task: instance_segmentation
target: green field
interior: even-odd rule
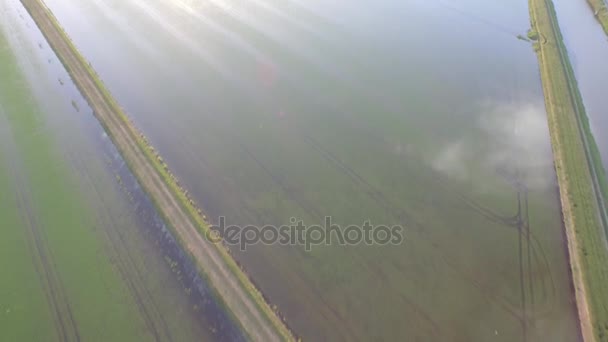
[[[285,224],[294,216],[309,224],[322,223],[325,214],[344,227],[370,220],[375,224],[402,224],[405,229],[405,242],[397,246],[316,246],[308,253],[302,246],[254,245],[244,253],[233,253],[273,305],[277,305],[296,334],[306,340],[405,340],[516,341],[540,339],[570,342],[577,338],[559,210],[535,56],[527,44],[447,9],[410,6],[417,2],[386,1],[406,12],[420,11],[407,20],[396,18],[385,26],[384,14],[378,26],[388,28],[383,40],[344,32],[311,13],[281,17],[257,4],[262,3],[288,14],[282,4],[271,1],[238,3],[234,9],[209,9],[213,16],[185,1],[120,1],[116,8],[97,8],[95,3],[74,1],[61,10],[62,1],[50,5],[59,21],[115,97],[212,220],[224,214],[230,224]],[[276,84],[272,85],[273,65],[250,55],[244,41],[276,61]],[[524,30],[529,21],[526,4],[510,13]],[[70,17],[96,18],[91,29],[71,25]],[[498,9],[480,0],[478,6],[491,14]],[[90,40],[112,46],[90,49]],[[312,28],[313,34],[302,34],[301,22]],[[372,3],[370,13],[382,13],[383,7]],[[231,33],[221,36],[209,22]],[[120,17],[130,18],[133,26],[121,25]],[[391,28],[408,27],[397,35],[391,35]],[[216,60],[225,61],[227,67],[214,69]],[[269,23],[277,25],[277,33],[265,29]],[[447,59],[443,54],[447,47],[455,54]],[[467,33],[454,32],[453,27],[463,27]],[[104,57],[117,62],[103,66]],[[80,32],[93,32],[83,41]],[[232,83],[231,73],[242,76]],[[284,31],[284,42],[276,38]]]
[[[209,227],[205,217],[171,173],[163,160],[148,143],[142,134],[135,129],[130,120],[112,97],[88,62],[80,54],[55,18],[42,1],[21,1],[32,16],[82,94],[86,98],[99,121],[122,155],[144,190],[149,196],[166,223],[172,230],[183,248],[187,252],[219,302],[225,303],[224,311],[229,311],[235,321],[240,322],[242,331],[253,339],[271,339],[294,340],[295,338],[233,259],[228,250],[222,244],[212,244],[202,238],[208,233]],[[73,107],[78,111],[78,106],[72,101]],[[233,286],[238,289],[227,293]],[[130,150],[130,146],[137,146]]]
[[[0,243],[0,267],[3,273],[0,294],[0,341],[136,341],[165,340],[193,341],[213,340],[215,328],[196,313],[185,290],[167,262],[152,235],[145,235],[145,222],[151,218],[130,200],[138,191],[125,188],[120,182],[113,157],[103,153],[100,127],[79,110],[87,107],[82,99],[66,88],[72,86],[62,69],[46,69],[44,64],[59,63],[48,48],[25,34],[17,22],[6,20],[0,26],[0,188],[0,225],[2,232]],[[57,82],[56,72],[62,72],[63,81]],[[0,18],[7,19],[5,12],[0,12]]]
[[[180,181],[171,184],[177,194],[186,187],[212,221],[224,214],[230,224],[287,224],[292,216],[314,225],[329,215],[340,225],[371,223],[404,226],[404,244],[393,246],[358,246],[320,245],[307,252],[302,246],[256,245],[243,252],[233,249],[233,254],[273,306],[286,317],[289,327],[305,340],[474,341],[575,341],[579,335],[572,295],[563,230],[536,59],[529,46],[503,27],[518,28],[523,34],[529,22],[527,3],[507,8],[498,3],[479,0],[459,3],[457,9],[438,6],[436,2],[385,0],[370,2],[359,13],[345,2],[344,22],[321,16],[324,6],[271,0],[238,2],[229,7],[216,0],[200,8],[188,0],[111,0],[105,1],[47,0],[55,16],[119,104],[149,139],[138,141],[164,178],[172,178],[154,151],[158,151]],[[42,150],[71,148],[76,159],[97,159],[95,152],[72,146],[73,136],[88,134],[69,120],[90,113],[84,101],[63,96],[70,115],[48,118],[65,143],[38,144]],[[174,340],[189,340],[166,301],[157,308],[177,331]],[[81,212],[85,221],[100,205],[94,200]],[[76,188],[75,195],[87,198],[95,194],[91,188]],[[60,173],[66,183],[81,171]],[[111,177],[98,188],[113,188]],[[80,307],[90,302],[70,296]],[[502,26],[492,24],[488,18],[501,18]],[[109,284],[122,293],[120,280]],[[23,158],[21,150],[6,160]],[[187,205],[188,210],[195,214],[197,206]]]
[[[608,250],[606,242],[606,208],[601,204],[607,193],[605,174],[589,125],[571,66],[562,40],[552,2],[545,0],[531,0],[532,27],[540,33],[539,57],[558,176],[562,195],[562,205],[567,228],[573,230],[573,234],[568,237],[575,240],[577,247],[571,251],[571,259],[579,309],[583,305],[585,297],[588,303],[590,315],[581,314],[584,335],[588,338],[592,335],[600,341],[608,341],[608,262]],[[585,326],[589,327],[589,322],[593,331],[587,332]]]
[[[44,134],[45,125],[40,120],[40,109],[32,103],[31,94],[15,60],[3,38],[1,61],[3,81],[0,85],[0,112],[3,122],[3,128],[10,134],[3,134],[3,156],[1,165],[3,170],[3,233],[13,237],[1,240],[6,245],[1,248],[3,268],[10,275],[8,285],[3,285],[3,302],[5,314],[0,327],[4,340],[37,340],[32,334],[39,334],[38,339],[44,336],[54,336],[59,340],[76,338],[139,339],[147,335],[138,332],[141,321],[129,327],[123,323],[138,316],[134,306],[125,304],[129,302],[126,290],[109,262],[100,262],[97,257],[103,246],[89,227],[95,224],[93,213],[83,203],[82,194],[75,188],[68,169],[61,160],[50,138]],[[106,329],[102,336],[94,336],[105,326],[125,326],[125,329]],[[39,318],[39,329],[31,329],[30,316]],[[110,310],[114,315],[103,315]],[[95,319],[106,316],[106,321]],[[110,291],[105,290],[106,282],[109,286]],[[29,290],[24,284],[28,284],[33,287]]]

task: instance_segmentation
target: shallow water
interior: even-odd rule
[[[241,335],[223,310],[219,308],[174,242],[143,192],[137,185],[122,159],[37,28],[18,1],[1,1],[0,6],[0,53],[2,86],[0,92],[0,224],[3,234],[1,250],[2,268],[6,274],[0,294],[0,340],[20,341],[81,339],[86,340],[128,340],[132,341],[169,340],[187,341],[241,339]]]
[[[527,1],[409,1],[381,0],[354,7],[352,1],[105,0],[46,0],[51,9],[112,92],[214,222],[223,215],[230,224],[285,224],[294,216],[308,224],[321,223],[326,215],[341,225],[371,223],[404,226],[405,242],[397,246],[316,246],[309,252],[300,246],[255,245],[234,254],[268,298],[278,307],[295,333],[309,340],[383,340],[508,341],[572,341],[578,337],[555,179],[537,63],[531,45],[515,38],[529,27]]]

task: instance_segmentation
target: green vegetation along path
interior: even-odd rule
[[[539,32],[539,41],[537,46],[555,161],[560,189],[563,214],[566,227],[573,278],[582,333],[585,341],[608,341],[608,261],[608,252],[605,235],[606,227],[606,209],[602,179],[601,167],[587,121],[583,105],[562,39],[552,2],[548,0],[530,0],[533,30]]]
[[[64,92],[69,84],[67,78],[60,84],[54,74],[58,69],[47,69],[45,65],[57,63],[45,45],[30,41],[33,28],[28,29],[25,22],[12,13],[12,9],[2,1],[0,8],[0,266],[2,271],[0,291],[0,341],[213,341],[213,327],[207,327],[193,312],[188,298],[154,242],[142,237],[135,205],[119,185],[96,141],[101,135],[87,130],[92,120],[77,112],[69,103],[83,100],[78,98],[71,100]]]
[[[608,36],[608,3],[604,0],[586,0],[592,8],[595,16],[602,26]]]

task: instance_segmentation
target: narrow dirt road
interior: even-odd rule
[[[126,122],[122,113],[118,112],[115,103],[103,89],[91,68],[79,54],[60,27],[54,16],[41,0],[20,0],[24,5],[69,73],[82,94],[87,100],[99,120],[119,150],[143,188],[153,200],[159,211],[178,236],[185,250],[192,255],[203,275],[228,309],[236,318],[244,331],[252,340],[265,341],[295,340],[293,336],[284,324],[261,297],[247,277],[234,267],[234,261],[228,259],[226,252],[221,250],[222,246],[211,243],[200,232],[205,227],[197,227],[197,223],[186,210],[180,197],[165,181],[143,149],[138,133],[133,126]]]

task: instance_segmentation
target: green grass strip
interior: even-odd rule
[[[598,149],[591,132],[583,103],[561,34],[552,0],[530,0],[530,8],[532,20],[532,28],[539,33],[539,40],[535,48],[538,55],[556,168],[560,189],[560,193],[570,255],[570,261],[577,302],[582,335],[586,341],[608,341],[608,247],[606,239],[607,209],[604,203],[607,196],[606,175],[603,169]]]
[[[606,34],[608,35],[608,6],[605,0],[587,0],[587,1],[593,10],[595,16],[603,28]]]

